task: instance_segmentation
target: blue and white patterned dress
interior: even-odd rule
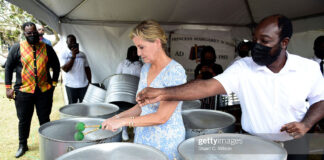
[[[157,148],[169,157],[169,159],[174,160],[174,158],[180,159],[177,149],[178,145],[185,139],[185,130],[182,118],[181,111],[182,101],[180,101],[170,119],[165,123],[160,125],[141,127],[136,127],[135,131],[135,135],[134,142],[136,143],[148,145]],[[151,82],[150,87],[157,88],[162,88],[180,85],[186,83],[186,76],[184,68],[180,64],[173,60],[156,76],[156,78]],[[138,89],[137,93],[138,92],[147,87],[147,78],[149,69],[151,65],[149,64],[144,64],[142,68],[141,73]],[[141,116],[157,112],[160,103],[150,104],[142,107]]]

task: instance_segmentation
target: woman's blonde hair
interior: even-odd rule
[[[156,39],[160,39],[163,50],[166,51],[167,49],[167,39],[164,31],[160,25],[155,21],[151,20],[145,20],[147,21],[143,21],[136,26],[132,31],[130,34],[130,38],[132,39],[136,36],[138,36],[145,40],[150,42],[154,42]]]

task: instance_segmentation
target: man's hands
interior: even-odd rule
[[[164,97],[163,93],[163,89],[161,88],[155,88],[147,87],[149,88],[144,88],[142,91],[137,94],[136,100],[140,107],[144,106],[148,104],[152,104],[161,101],[163,101],[165,97]]]
[[[305,124],[302,122],[293,122],[286,124],[284,126],[283,125],[280,131],[282,132],[285,131],[291,136],[295,139],[300,138],[306,134],[310,129],[312,127],[309,127]]]
[[[6,94],[7,98],[12,99],[16,98],[15,97],[15,94],[13,89],[11,88],[7,88],[6,90]]]

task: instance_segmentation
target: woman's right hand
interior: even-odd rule
[[[114,132],[118,130],[120,128],[124,126],[123,120],[122,119],[111,117],[113,118],[106,119],[102,124],[102,129],[105,130],[109,130]]]

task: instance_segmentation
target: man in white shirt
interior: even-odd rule
[[[254,32],[253,37],[253,46],[251,52],[252,57],[248,57],[238,60],[232,65],[222,74],[208,80],[196,80],[180,86],[161,89],[153,88],[147,88],[138,93],[137,97],[137,101],[141,106],[159,101],[190,100],[199,99],[217,94],[236,93],[240,100],[242,112],[242,129],[251,134],[260,136],[275,141],[290,142],[305,135],[318,121],[324,117],[324,80],[321,74],[319,65],[308,59],[288,53],[286,49],[292,34],[292,25],[290,20],[282,15],[274,15],[265,18],[259,23]],[[307,159],[307,156],[303,156],[291,157],[289,154],[288,159]],[[311,106],[308,109],[305,102],[306,98]]]
[[[89,83],[91,83],[91,71],[86,57],[84,53],[80,51],[79,50],[79,45],[76,40],[76,37],[71,34],[67,36],[67,40],[66,42],[69,49],[61,54],[60,57],[60,61],[61,67],[64,72],[63,73],[63,82],[66,87],[66,91],[68,96],[69,104],[73,103],[82,102],[87,89]]]

